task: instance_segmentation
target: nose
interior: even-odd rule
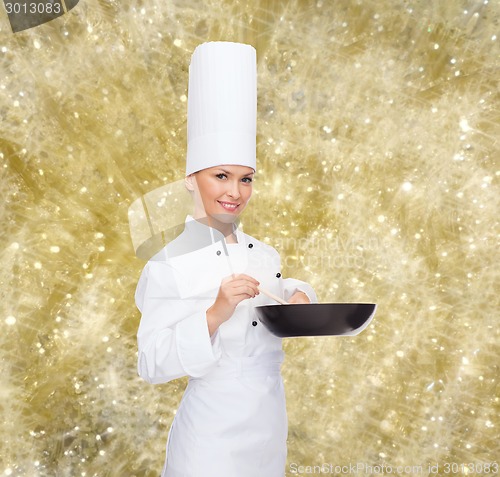
[[[240,198],[240,193],[239,189],[240,185],[239,181],[235,180],[230,182],[228,185],[228,189],[226,192],[229,197],[231,197],[236,200]]]

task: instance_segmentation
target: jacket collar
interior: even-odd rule
[[[227,245],[224,235],[220,231],[193,218],[193,216],[188,214],[185,221],[185,231],[189,233],[197,234],[201,237],[206,237],[206,239],[210,238],[211,243],[222,242],[223,246]],[[244,244],[245,242],[244,235],[241,229],[239,219],[233,225],[233,230],[236,234],[238,245]],[[228,244],[232,246],[237,244]]]

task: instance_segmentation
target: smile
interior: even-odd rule
[[[226,210],[232,211],[236,210],[236,208],[240,205],[238,204],[233,204],[225,202],[218,201],[221,206]]]

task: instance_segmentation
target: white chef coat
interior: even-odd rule
[[[284,391],[280,371],[283,355],[281,339],[271,334],[258,320],[254,306],[276,303],[262,294],[239,303],[230,319],[219,326],[210,338],[205,311],[215,302],[222,278],[242,272],[257,279],[262,287],[287,300],[298,290],[305,292],[313,304],[318,302],[313,288],[303,281],[281,277],[279,255],[276,250],[235,228],[238,243],[228,245],[220,232],[195,220],[188,214],[183,232],[147,263],[141,275],[136,292],[136,303],[142,315],[138,333],[138,374],[150,383],[164,383],[183,376],[189,376],[189,381],[168,436],[167,455],[162,477],[283,477],[286,458],[287,419]]]

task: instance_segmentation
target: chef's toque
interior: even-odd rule
[[[224,164],[248,166],[256,171],[256,126],[257,92],[256,51],[251,45],[229,42],[208,42],[198,46],[193,53],[189,70],[188,103],[188,115],[186,176],[200,170]]]

